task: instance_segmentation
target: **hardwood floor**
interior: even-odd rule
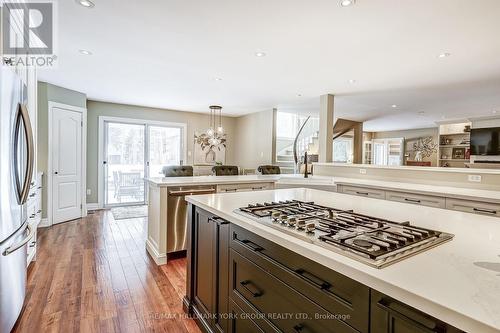
[[[13,332],[187,332],[200,332],[194,321],[183,313],[181,300],[185,291],[186,259],[176,259],[161,267],[157,267],[145,250],[146,222],[144,218],[115,221],[110,211],[100,211],[82,219],[39,230],[37,262],[31,264],[28,275],[27,295],[24,310]]]

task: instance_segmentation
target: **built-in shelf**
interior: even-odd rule
[[[470,159],[438,159],[441,161],[455,161],[459,162],[470,161]]]
[[[441,148],[447,148],[462,147],[468,148],[471,146],[468,144],[459,144],[455,145],[440,145]]]
[[[470,135],[470,132],[458,132],[460,133],[456,133],[442,134],[439,135],[443,136],[450,136],[465,135]]]

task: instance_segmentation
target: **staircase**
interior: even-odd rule
[[[290,174],[295,172],[295,166],[293,152],[293,140],[289,145],[277,152],[276,163],[280,167],[282,174]],[[307,136],[300,138],[297,142],[298,153],[300,157],[306,152],[310,155],[318,154],[319,144],[318,146],[319,136],[319,131],[315,131]]]

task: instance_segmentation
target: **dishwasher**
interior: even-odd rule
[[[185,200],[185,196],[190,195],[196,195],[217,193],[216,192],[215,184],[214,186],[189,186],[169,187],[167,199],[167,253],[171,253],[180,251],[187,250],[187,207],[188,203]]]

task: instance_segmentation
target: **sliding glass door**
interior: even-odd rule
[[[183,149],[184,127],[160,124],[138,123],[131,121],[118,121],[108,120],[103,123],[104,136],[103,145],[104,204],[106,207],[145,204],[147,200],[147,188],[145,179],[151,177],[161,177],[161,171],[164,166],[181,164],[184,154]]]
[[[179,165],[182,158],[181,156],[182,140],[182,129],[178,127],[148,126],[149,148],[148,146],[149,158],[148,166],[150,177],[158,177],[162,176],[162,168],[167,165]]]
[[[145,152],[144,148],[145,140],[145,126],[141,125],[124,123],[106,122],[105,138],[106,142],[105,149],[105,197],[107,206],[127,204],[143,204],[145,201],[145,185],[144,178],[146,173],[145,168]]]

